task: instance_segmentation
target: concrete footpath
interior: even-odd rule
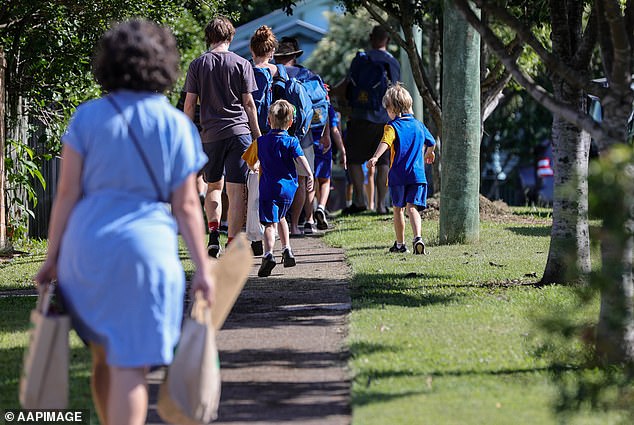
[[[277,266],[269,278],[257,278],[257,272],[261,259],[254,257],[253,268],[246,284],[217,339],[221,362],[222,382],[222,395],[217,424],[269,424],[342,425],[350,423],[350,376],[347,369],[348,352],[345,343],[350,305],[348,283],[350,272],[341,249],[327,248],[318,235],[290,240],[298,262],[295,268],[284,268],[281,264],[280,252],[276,252]],[[150,375],[150,406],[147,423],[154,424],[162,423],[156,411],[157,384],[162,377],[162,370]]]

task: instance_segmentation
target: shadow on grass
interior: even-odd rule
[[[421,273],[362,273],[355,275],[351,283],[351,296],[354,301],[353,309],[390,305],[410,307],[421,307],[439,304],[451,304],[464,296],[458,293],[438,294],[433,294],[426,291],[426,287],[416,285],[412,285],[412,279],[446,279],[450,277]]]
[[[542,226],[536,225],[532,226],[507,227],[507,230],[522,236],[537,237],[549,237],[551,233],[551,226],[542,225]]]
[[[487,370],[461,370],[418,372],[399,370],[392,370],[380,372],[372,371],[368,373],[363,372],[356,375],[354,379],[357,384],[365,387],[365,389],[356,391],[352,399],[352,404],[353,408],[371,404],[387,402],[392,400],[432,392],[431,383],[433,378],[479,376],[497,376],[501,377],[506,376],[518,379],[523,375],[527,375],[541,373],[551,373],[570,370],[575,370],[572,366],[564,367],[557,365],[550,365],[552,366],[529,368]],[[374,391],[372,387],[375,380],[390,379],[396,378],[416,378],[422,380],[427,377],[429,387],[418,391],[411,391],[397,394]]]

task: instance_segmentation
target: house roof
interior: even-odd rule
[[[283,10],[279,9],[236,28],[236,34],[230,48],[236,53],[246,58],[250,58],[249,44],[251,36],[262,24],[271,27],[277,38],[280,39],[285,36],[297,37],[301,49],[305,52],[301,59],[304,60],[309,57],[318,42],[328,31],[328,20],[324,12],[329,11],[338,12],[343,10],[332,0],[305,0],[298,1],[292,15],[287,15]]]

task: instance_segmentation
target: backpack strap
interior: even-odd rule
[[[278,75],[277,75],[273,78],[278,78],[284,81],[286,81],[289,77],[285,66],[281,64],[276,64],[276,66],[278,70]]]

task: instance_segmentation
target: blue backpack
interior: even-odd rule
[[[321,128],[325,126],[328,121],[328,117],[329,103],[325,86],[320,76],[309,71],[305,68],[300,68],[300,70],[296,77],[303,85],[311,99],[313,111],[313,117],[311,121],[311,128]]]
[[[358,52],[351,64],[349,75],[349,84],[347,85],[346,96],[351,107],[377,111],[382,108],[382,99],[390,83],[386,64],[372,60],[368,54],[364,52]]]
[[[259,127],[262,134],[267,133],[270,129],[267,118],[268,118],[268,112],[269,108],[272,103],[272,94],[273,78],[269,69],[265,68],[253,67],[254,75],[258,89],[254,92],[252,94],[256,107]]]
[[[313,111],[311,98],[304,87],[298,79],[293,77],[289,77],[285,67],[282,65],[278,64],[278,74],[274,79],[274,91],[276,94],[273,100],[284,99],[291,103],[295,108],[295,115],[293,124],[288,133],[295,136],[301,141],[309,131],[313,117]]]

